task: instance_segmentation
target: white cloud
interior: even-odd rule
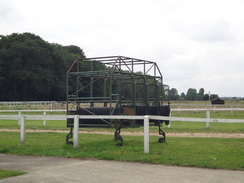
[[[178,89],[179,93],[186,92],[188,88],[196,88],[198,91],[202,86],[206,91],[210,90],[223,96],[244,96],[244,86],[239,83],[244,83],[244,77],[243,72],[244,64],[243,60],[244,56],[243,50],[244,42],[244,1],[240,0],[214,0],[183,0],[106,0],[102,1],[98,0],[53,0],[49,1],[45,0],[7,0],[0,0],[0,12],[1,34],[10,34],[14,32],[32,32],[40,36],[47,41],[59,43],[65,45],[74,44],[80,46],[88,57],[96,56],[117,55],[122,55],[150,60],[157,62],[164,76],[164,79],[170,86]]]

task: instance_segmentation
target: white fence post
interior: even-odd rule
[[[149,116],[144,116],[144,153],[149,153]]]
[[[171,120],[169,120],[169,124],[167,125],[169,129],[171,126]],[[171,118],[171,111],[170,109],[169,117]]]
[[[46,126],[46,111],[44,111],[43,114],[44,115],[43,126]]]
[[[78,146],[78,138],[79,124],[79,115],[75,115],[74,118],[74,123],[73,138],[73,148],[77,148]]]
[[[20,143],[23,144],[25,143],[25,116],[21,116],[20,119]]]
[[[206,117],[208,120],[208,122],[206,122],[206,128],[209,128],[210,126],[210,121],[209,123],[210,117],[210,111],[208,109],[206,112]]]
[[[19,115],[18,124],[19,126],[21,123],[21,111],[19,111],[18,114]]]

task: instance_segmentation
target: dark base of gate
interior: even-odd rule
[[[70,141],[71,138],[73,138],[73,129],[71,126],[70,131],[66,137],[66,144],[71,145],[73,145],[73,141]]]
[[[115,128],[114,137],[115,143],[116,141],[116,146],[122,146],[124,145],[122,136],[120,135],[121,131],[121,130],[120,126],[119,128]],[[162,125],[159,125],[159,135],[161,135],[163,136],[159,138],[158,141],[160,143],[165,143],[166,141],[166,135],[164,131],[162,129]],[[70,140],[73,138],[73,127],[71,127],[70,130],[71,131],[67,134],[66,139],[66,144],[71,145],[73,145],[73,141]]]
[[[148,115],[169,116],[170,110],[170,106],[123,106],[122,109],[116,108],[112,110],[108,107],[96,108],[97,107],[81,108],[73,111],[69,111],[68,114],[73,115],[138,115],[143,116]],[[116,146],[123,146],[123,139],[120,134],[122,128],[137,128],[144,125],[144,120],[123,120],[103,119],[79,119],[79,128],[87,128],[85,127],[93,128],[91,127],[98,128],[115,128],[114,137],[115,142],[116,140]],[[170,121],[164,120],[150,120],[150,126],[158,126],[159,130],[159,135],[163,136],[158,139],[158,143],[165,143],[166,139],[166,135],[162,128],[162,124],[168,125]],[[66,144],[74,144],[71,140],[73,136],[74,119],[70,118],[71,119],[67,119],[67,127],[70,127],[70,131],[66,137]]]
[[[123,139],[120,134],[121,130],[120,126],[118,129],[117,127],[114,133],[114,139],[116,142],[116,146],[123,146]]]
[[[160,137],[158,140],[159,143],[165,143],[166,141],[166,135],[164,131],[163,131],[161,127],[163,126],[159,125],[159,135],[162,135],[164,137]]]

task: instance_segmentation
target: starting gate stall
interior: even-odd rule
[[[150,115],[169,116],[170,111],[169,98],[169,87],[163,84],[163,77],[156,63],[155,62],[121,56],[109,56],[107,57],[81,58],[74,61],[67,72],[66,77],[66,81],[67,111],[67,115],[100,115],[139,115],[141,116]],[[106,118],[92,119],[79,119],[79,127],[82,128],[89,127],[100,128],[115,128],[114,139],[120,142],[115,145],[123,145],[123,139],[120,134],[122,128],[137,127],[143,126],[143,120],[107,119]],[[165,142],[165,134],[162,129],[162,125],[164,122],[167,126],[170,121],[160,120],[150,120],[150,125],[154,125],[159,127],[159,135],[163,135],[157,140],[162,143]],[[70,131],[66,137],[66,144],[72,144],[72,132],[74,125],[74,119],[67,119],[67,127],[70,127]]]

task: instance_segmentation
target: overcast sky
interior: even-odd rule
[[[17,33],[30,32],[38,35],[48,42],[66,45],[76,45],[82,48],[85,53],[86,57],[120,55],[153,61],[157,62],[164,77],[164,82],[172,88],[176,88],[179,94],[186,93],[189,88],[194,88],[198,90],[203,87],[206,93],[218,94],[220,97],[229,96],[244,97],[244,0],[0,0],[0,34],[7,35],[17,32]]]

